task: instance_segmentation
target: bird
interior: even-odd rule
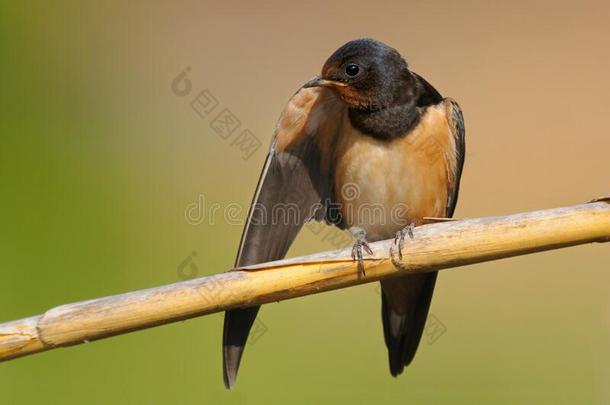
[[[364,272],[363,257],[372,253],[368,243],[394,237],[403,245],[405,236],[413,237],[413,228],[425,223],[424,217],[452,217],[456,206],[465,155],[465,132],[463,114],[456,101],[444,97],[424,78],[411,70],[406,61],[397,50],[376,39],[366,38],[349,41],[340,47],[326,60],[319,75],[302,85],[285,106],[278,121],[250,208],[234,266],[239,267],[283,259],[304,223],[312,220],[321,221],[351,232],[355,239],[351,255]],[[412,362],[424,329],[437,277],[436,272],[407,275],[381,281],[381,306],[383,331],[391,375],[396,377]],[[230,309],[225,312],[223,336],[223,379],[227,390],[234,387],[246,343],[260,306]],[[290,213],[276,207],[292,207]]]

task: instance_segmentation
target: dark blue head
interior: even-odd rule
[[[411,101],[416,96],[416,82],[409,70],[406,62],[396,50],[379,41],[372,39],[358,39],[347,43],[335,51],[324,64],[321,76],[316,78],[305,85],[305,87],[321,86],[331,88],[347,104],[352,108],[361,109],[378,109]]]

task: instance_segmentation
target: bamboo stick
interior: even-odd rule
[[[351,249],[328,252],[236,269],[227,272],[159,287],[60,306],[50,310],[41,315],[16,321],[0,324],[0,361],[11,359],[59,347],[72,345],[238,307],[268,303],[351,286],[406,274],[426,272],[592,242],[606,242],[610,240],[610,206],[608,197],[580,205],[504,216],[458,220],[424,225],[415,229],[413,239],[407,238],[401,253],[393,240],[371,243],[373,255],[365,258],[365,274],[360,274],[350,255]]]

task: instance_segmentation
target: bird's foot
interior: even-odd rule
[[[351,254],[353,260],[358,261],[358,269],[364,276],[365,274],[363,255],[363,250],[370,255],[373,255],[373,252],[370,247],[366,239],[366,234],[364,230],[360,228],[353,228],[349,230],[354,236],[356,238],[356,242],[353,246]]]
[[[396,235],[394,241],[395,245],[397,242],[398,246],[398,250],[399,258],[402,259],[402,252],[404,245],[405,235],[408,235],[410,239],[414,239],[413,230],[415,227],[415,223],[411,223],[396,233]]]

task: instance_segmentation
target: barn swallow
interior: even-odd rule
[[[423,78],[411,70],[398,51],[374,39],[359,39],[347,43],[334,52],[324,64],[320,75],[303,85],[289,101],[280,116],[253,200],[237,254],[236,267],[282,259],[302,226],[309,220],[325,221],[342,229],[348,229],[356,238],[352,254],[361,266],[363,254],[370,253],[367,242],[397,237],[401,239],[424,221],[424,217],[452,217],[456,205],[465,152],[465,133],[462,113],[456,101],[443,97]],[[381,281],[383,330],[388,353],[390,373],[396,378],[413,359],[426,322],[437,274],[408,275]],[[231,309],[225,313],[223,340],[223,372],[225,387],[233,388],[248,335],[260,307]],[[277,206],[298,208],[298,219],[290,222],[270,216]],[[344,192],[348,186],[354,189],[351,193]]]

